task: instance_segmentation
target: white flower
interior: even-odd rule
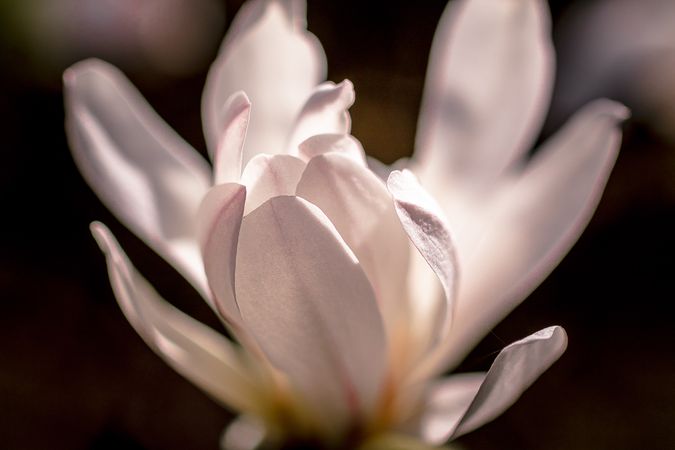
[[[211,167],[158,117],[119,71],[101,61],[84,61],[65,73],[67,126],[74,157],[84,176],[109,209],[190,281],[241,344],[237,345],[172,307],[138,274],[106,227],[96,222],[91,229],[107,256],[112,287],[126,316],[145,341],[175,369],[220,402],[243,414],[225,433],[225,448],[253,448],[261,440],[309,439],[330,446],[422,446],[400,435],[416,436],[435,444],[472,430],[500,414],[565,350],[566,336],[561,327],[549,327],[503,349],[488,372],[435,378],[468,352],[469,347],[544,277],[578,234],[596,203],[620,142],[617,124],[626,114],[623,107],[605,100],[587,107],[523,168],[516,165],[533,139],[548,100],[552,62],[546,10],[540,0],[473,0],[452,2],[442,20],[434,46],[415,156],[404,171],[376,166],[386,183],[368,168],[361,145],[351,136],[348,109],[355,99],[351,82],[322,83],[326,66],[319,42],[305,30],[303,1],[254,0],[243,5],[210,72],[202,102]],[[459,282],[450,234],[454,237],[462,276]]]

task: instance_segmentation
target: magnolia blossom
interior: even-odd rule
[[[204,126],[211,165],[169,128],[116,68],[92,59],[73,66],[65,74],[67,129],[75,161],[90,185],[117,217],[177,269],[198,290],[238,343],[198,323],[166,302],[134,268],[108,229],[98,222],[91,229],[107,257],[111,283],[120,306],[138,333],[166,362],[221,403],[242,414],[224,433],[223,448],[246,449],[289,441],[311,442],[330,448],[423,448],[471,431],[500,414],[565,350],[567,339],[562,327],[549,327],[504,348],[487,372],[439,377],[454,366],[486,331],[541,281],[576,238],[598,200],[620,143],[618,124],[627,114],[622,106],[606,100],[588,105],[528,161],[524,154],[536,136],[550,95],[553,59],[547,10],[542,0],[460,0],[450,3],[436,32],[414,157],[391,168],[368,159],[358,141],[351,136],[348,109],[355,100],[351,82],[325,83],[325,58],[318,40],[306,30],[303,1],[252,0],[242,6],[209,73],[203,99]]]

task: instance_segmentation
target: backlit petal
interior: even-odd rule
[[[242,7],[233,24],[209,73],[202,101],[202,112],[207,143],[210,148],[216,149],[221,136],[223,120],[223,105],[234,92],[242,90],[248,95],[252,104],[250,122],[243,157],[244,165],[257,153],[277,154],[285,152],[288,135],[301,108],[313,90],[325,77],[325,56],[320,44],[314,35],[307,32],[304,23],[304,1],[279,0],[249,2]]]
[[[310,160],[297,188],[297,195],[306,199],[320,208],[335,226],[339,233],[355,254],[370,282],[383,315],[390,342],[395,342],[405,337],[394,335],[404,333],[408,317],[407,278],[409,251],[409,241],[399,222],[389,194],[383,182],[367,168],[342,154],[326,153]]]
[[[441,380],[434,383],[429,390],[428,398],[420,418],[421,434],[427,442],[440,443],[446,441],[459,424],[486,378],[486,373],[461,373]]]
[[[433,443],[441,443],[451,437],[455,438],[473,430],[496,418],[512,405],[530,385],[564,353],[567,345],[567,336],[563,328],[555,326],[544,329],[506,347],[502,350],[493,363],[469,405],[466,401],[471,389],[478,386],[471,379],[464,389],[458,402],[467,408],[457,421],[457,405],[448,404],[448,426],[443,428],[439,418],[444,412],[433,408],[423,417],[422,432],[425,439]],[[430,401],[438,407],[444,402],[437,396],[443,392],[439,391]]]
[[[298,145],[312,136],[320,134],[348,134],[351,128],[351,121],[348,111],[349,107],[354,103],[355,95],[352,83],[347,79],[336,85],[331,82],[326,82],[318,86],[303,107],[295,122],[288,144],[288,153],[298,155]]]
[[[251,104],[246,94],[241,91],[237,91],[228,98],[223,107],[223,127],[218,146],[212,156],[214,177],[214,184],[220,184],[228,182],[238,182],[242,171],[242,154],[249,123]]]
[[[418,306],[420,317],[426,329],[431,330],[430,340],[433,344],[443,335],[447,334],[452,316],[456,288],[457,268],[453,246],[449,231],[440,207],[419,184],[414,175],[408,171],[392,171],[386,184],[394,200],[395,208],[401,223],[408,236],[440,281],[444,293],[442,301],[438,301],[438,296],[420,296],[415,299],[415,305]]]
[[[355,138],[348,134],[319,134],[310,137],[298,145],[298,157],[307,162],[316,156],[327,153],[338,153],[351,158],[358,163],[366,167],[366,156],[363,148],[360,142]]]
[[[617,155],[621,139],[620,124],[627,116],[628,112],[624,106],[607,100],[600,100],[589,105],[576,114],[534,157],[524,171],[504,186],[488,214],[485,229],[474,251],[466,258],[460,253],[464,271],[456,309],[456,321],[445,349],[445,364],[456,364],[476,342],[545,278],[577,239],[596,207]]]
[[[66,120],[68,136],[74,159],[84,177],[105,204],[120,220],[186,277],[205,296],[209,295],[195,237],[195,216],[200,200],[211,184],[210,170],[206,162],[159,117],[118,69],[99,60],[88,60],[70,67],[64,75]]]
[[[248,192],[244,214],[248,214],[270,198],[283,195],[294,195],[299,181],[305,168],[305,162],[291,155],[274,155],[260,154],[251,159],[242,173],[241,183],[245,185]]]
[[[553,79],[554,59],[550,36],[550,18],[546,3],[542,0],[457,0],[449,3],[437,29],[432,49],[423,102],[418,127],[415,158],[420,167],[416,172],[426,187],[435,192],[459,184],[464,188],[482,187],[491,182],[514,160],[528,150],[538,133],[548,106]]]
[[[238,336],[244,331],[241,322],[241,317],[235,299],[234,282],[237,246],[246,196],[246,187],[235,183],[227,183],[212,188],[205,197],[199,209],[199,241],[208,282],[213,294],[214,309],[218,311],[223,320],[230,325]]]
[[[383,325],[370,284],[354,255],[319,208],[298,197],[277,197],[268,201],[245,217],[242,224],[237,259],[236,284],[237,301],[245,323],[273,364],[286,373],[292,384],[302,395],[329,435],[343,432],[349,418],[371,410],[379,391],[386,360],[386,343]]]
[[[258,392],[262,388],[255,383],[256,378],[235,346],[225,338],[204,325],[184,314],[162,299],[143,277],[133,267],[108,229],[102,223],[93,223],[91,227],[93,234],[106,256],[111,284],[120,307],[131,324],[148,345],[174,369],[217,400],[237,410],[252,411],[259,411]]]

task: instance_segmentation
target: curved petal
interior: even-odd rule
[[[109,209],[127,226],[188,279],[207,298],[208,289],[196,242],[194,217],[201,199],[211,185],[210,169],[204,160],[163,122],[121,72],[112,66],[99,60],[87,60],[71,67],[64,74],[66,126],[73,157],[85,179]]]
[[[371,171],[342,154],[327,153],[311,159],[297,187],[297,195],[306,199],[321,209],[335,226],[340,235],[355,254],[370,282],[381,310],[390,342],[401,343],[408,319],[407,274],[409,255],[409,242],[395,213],[391,198],[384,185]],[[396,347],[399,354],[402,346],[392,344],[392,349]],[[400,358],[405,355],[391,355]]]
[[[428,188],[443,189],[449,183],[460,183],[465,188],[481,187],[490,182],[530,147],[539,132],[550,98],[554,68],[554,56],[550,36],[550,17],[544,0],[462,0],[449,3],[437,29],[431,53],[423,103],[419,120],[415,158],[419,164],[419,177]]]
[[[350,419],[370,411],[378,395],[385,367],[387,347],[383,325],[369,282],[355,257],[328,219],[317,207],[298,197],[277,197],[268,201],[243,219],[237,258],[236,285],[237,301],[245,323],[273,364],[286,373],[293,385],[301,394],[329,435],[342,432]]]
[[[435,383],[429,390],[427,401],[420,419],[420,432],[425,441],[438,444],[447,440],[459,424],[486,378],[486,373],[461,373],[441,380]]]
[[[306,165],[302,160],[290,155],[274,155],[260,154],[251,159],[242,173],[241,182],[247,187],[248,195],[244,215],[248,214],[270,198],[283,195],[293,195]]]
[[[496,418],[512,405],[530,385],[564,353],[567,345],[567,336],[563,328],[555,326],[544,329],[510,345],[503,349],[493,363],[481,385],[477,388],[475,380],[471,380],[462,390],[460,403],[467,408],[458,416],[458,405],[448,404],[449,410],[431,408],[422,419],[422,433],[425,440],[434,443],[440,443],[450,438],[456,438],[473,430]],[[438,406],[443,403],[441,397],[443,385],[440,390],[433,391],[430,401]],[[439,421],[439,414],[446,414],[451,413],[445,430]],[[469,405],[466,400],[472,388],[476,388],[475,395]]]
[[[95,222],[91,226],[92,233],[106,256],[111,284],[120,307],[131,324],[148,345],[174,369],[183,376],[219,401],[239,411],[258,411],[261,407],[257,392],[261,389],[255,382],[255,376],[245,363],[238,349],[229,341],[209,328],[184,314],[162,299],[143,277],[135,270],[111,233],[103,224]]]
[[[445,361],[439,370],[457,362],[494,324],[513,308],[547,276],[576,240],[589,220],[599,200],[618,152],[621,138],[620,122],[627,118],[628,112],[624,106],[607,100],[601,100],[586,106],[537,153],[524,171],[504,187],[487,217],[487,226],[473,252],[466,260],[462,259],[463,275],[456,308],[456,320],[449,339],[444,345]]]
[[[355,95],[353,85],[348,79],[336,85],[332,82],[325,82],[318,86],[303,107],[296,120],[288,142],[287,152],[294,155],[298,155],[298,145],[312,136],[320,134],[349,134],[351,127],[351,121],[348,110],[355,101]]]
[[[339,153],[352,159],[361,165],[367,168],[365,152],[360,142],[355,138],[348,134],[320,134],[309,137],[298,145],[298,157],[306,162],[317,156],[327,153]]]
[[[243,332],[241,317],[235,299],[234,283],[237,247],[246,196],[246,187],[235,183],[228,183],[213,187],[204,198],[199,210],[199,241],[208,282],[213,294],[212,307],[217,310],[225,322],[232,327],[238,336]]]
[[[237,91],[227,99],[223,108],[223,128],[220,140],[214,154],[211,155],[213,162],[213,172],[214,184],[239,181],[242,169],[242,154],[250,118],[251,103],[243,91]]]
[[[223,121],[223,106],[230,95],[239,90],[246,92],[252,103],[251,117],[243,155],[244,165],[257,153],[277,154],[285,152],[288,135],[299,112],[316,85],[325,78],[325,55],[316,37],[306,31],[304,24],[304,1],[272,0],[252,2],[243,6],[221,48],[220,54],[209,72],[202,101],[202,112],[207,143],[210,148],[215,149],[220,139]]]
[[[432,330],[431,342],[434,343],[448,332],[453,311],[457,278],[457,265],[449,230],[439,206],[419,184],[414,175],[407,171],[394,171],[389,175],[387,186],[393,198],[396,212],[405,231],[412,242],[436,275],[443,289],[444,295],[443,301],[437,301],[433,295],[428,298],[421,297],[415,298],[415,304],[420,306],[420,325],[425,330]]]

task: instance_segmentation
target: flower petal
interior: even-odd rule
[[[389,175],[387,186],[394,200],[395,209],[402,225],[408,236],[438,278],[444,291],[443,301],[437,301],[437,296],[420,296],[415,299],[415,305],[419,305],[422,328],[432,330],[431,339],[432,344],[448,332],[453,310],[456,286],[457,268],[452,241],[442,212],[437,204],[421,186],[411,172],[406,171],[394,171]]]
[[[236,285],[237,301],[245,323],[273,364],[286,373],[293,386],[300,392],[318,420],[322,421],[327,434],[343,432],[348,420],[371,410],[378,394],[385,366],[387,349],[383,325],[370,284],[357,260],[328,219],[319,208],[298,197],[276,197],[268,201],[243,219],[237,258]]]
[[[340,235],[355,254],[369,280],[383,316],[390,342],[399,342],[406,337],[394,335],[404,333],[408,318],[407,275],[409,255],[409,241],[401,226],[386,187],[371,171],[340,153],[326,153],[310,160],[297,188],[297,195],[306,199],[321,209],[335,226]],[[392,355],[398,358],[404,355]]]
[[[563,328],[555,326],[544,329],[510,345],[503,349],[493,363],[479,388],[478,378],[468,379],[466,384],[456,391],[458,403],[450,402],[441,396],[447,395],[448,386],[456,390],[456,386],[440,384],[430,396],[431,407],[422,418],[422,435],[430,443],[441,443],[450,438],[454,438],[472,431],[497,417],[512,405],[530,385],[564,353],[567,345],[567,336]],[[445,416],[449,419],[444,429],[439,419]],[[467,402],[473,388],[475,395],[471,401]],[[464,411],[458,412],[464,406]],[[443,408],[444,403],[448,409]]]
[[[270,198],[283,195],[293,195],[306,165],[302,160],[290,155],[274,155],[260,154],[251,159],[245,168],[241,178],[241,183],[247,187],[248,194],[244,214],[248,214]]]
[[[287,153],[298,155],[298,145],[312,136],[320,134],[349,134],[351,127],[351,121],[348,110],[355,101],[355,95],[353,85],[349,80],[345,80],[337,85],[331,82],[325,82],[318,86],[303,107],[295,122],[293,130],[289,138]]]
[[[234,286],[237,246],[246,196],[246,187],[235,183],[227,183],[213,187],[205,197],[199,209],[199,241],[208,282],[213,294],[214,309],[218,311],[223,320],[230,326],[238,337],[244,332],[240,313],[236,304]]]
[[[315,86],[325,78],[325,55],[316,37],[306,31],[304,24],[304,1],[279,0],[249,2],[243,6],[221,48],[220,54],[209,72],[202,101],[202,112],[207,143],[210,148],[215,149],[220,139],[223,127],[223,105],[234,92],[244,90],[252,102],[251,117],[242,161],[245,165],[257,153],[277,154],[285,151],[288,136],[296,117]]]
[[[64,73],[66,124],[70,145],[75,161],[84,177],[103,202],[120,220],[179,271],[206,297],[208,289],[196,242],[194,217],[201,199],[211,184],[210,170],[204,159],[169,128],[144,100],[140,94],[116,68],[98,60],[87,60],[71,67]]]
[[[319,134],[310,137],[298,145],[298,157],[306,162],[317,156],[327,153],[338,153],[351,158],[358,163],[366,167],[366,156],[363,148],[360,142],[355,138],[348,134]]]
[[[415,157],[419,165],[418,175],[427,188],[444,189],[448,183],[460,182],[463,188],[481,187],[490,182],[530,147],[537,135],[550,99],[554,68],[554,56],[550,38],[550,20],[547,6],[543,0],[462,0],[449,3],[437,29],[431,53],[423,103],[419,120]]]
[[[241,175],[242,167],[242,154],[248,127],[250,116],[251,103],[246,95],[243,91],[237,91],[227,99],[223,108],[223,118],[224,124],[223,129],[218,146],[212,156],[214,176],[214,184],[220,184],[228,182],[238,182]]]
[[[92,233],[106,256],[111,284],[120,307],[131,324],[148,345],[172,367],[183,376],[219,401],[237,410],[244,411],[258,411],[259,407],[257,391],[261,389],[255,382],[256,377],[245,363],[243,357],[232,343],[209,328],[184,314],[162,299],[143,277],[133,267],[115,239],[105,225],[95,222],[91,226]]]
[[[462,259],[463,275],[456,308],[456,319],[450,338],[444,343],[445,363],[438,367],[440,371],[458,362],[481,337],[546,277],[576,240],[590,218],[598,202],[618,152],[621,136],[619,125],[629,114],[623,105],[602,99],[586,106],[537,153],[526,169],[502,189],[487,217],[489,221],[472,255],[459,254]]]
[[[446,441],[459,424],[475,397],[486,377],[486,373],[460,373],[441,380],[434,383],[429,390],[427,402],[423,409],[423,413],[420,420],[421,434],[427,442],[440,443]]]

